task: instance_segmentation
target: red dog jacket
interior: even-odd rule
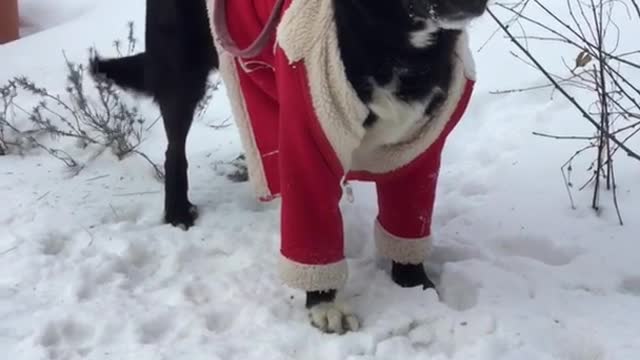
[[[342,185],[345,179],[373,181],[377,188],[379,210],[374,234],[380,255],[402,263],[421,263],[426,258],[431,241],[431,224],[441,153],[447,137],[464,113],[474,86],[473,64],[464,32],[458,43],[452,83],[446,101],[437,113],[400,128],[390,139],[388,127],[365,129],[362,125],[369,111],[359,99],[348,81],[340,58],[331,0],[285,0],[277,30],[266,46],[257,56],[246,59],[235,58],[216,42],[221,61],[220,71],[225,84],[246,154],[249,176],[259,197],[265,201],[281,196],[281,276],[289,286],[309,291],[341,288],[347,279],[347,267],[344,257],[343,226],[339,203],[343,193]],[[229,33],[240,49],[249,46],[263,29],[276,0],[234,0],[228,2],[226,12]]]

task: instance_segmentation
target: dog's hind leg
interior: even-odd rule
[[[145,52],[135,55],[122,58],[102,59],[94,56],[90,63],[90,73],[97,78],[105,78],[126,89],[152,96],[159,106],[163,119],[168,142],[165,157],[165,222],[178,226],[191,227],[197,217],[197,209],[188,201],[188,182],[187,169],[188,165],[185,152],[186,140],[193,118],[196,106],[202,96],[207,77],[207,69],[202,69],[201,74],[181,77],[171,73],[176,64],[183,65],[177,61],[172,64],[157,60],[160,56],[150,57]],[[144,74],[148,74],[150,81],[146,81]],[[182,70],[182,74],[186,74],[188,70]],[[183,66],[179,69],[187,68]]]
[[[146,51],[144,80],[160,109],[168,142],[165,157],[165,222],[187,229],[193,225],[198,214],[196,207],[191,204],[188,198],[188,164],[186,156],[186,141],[193,119],[196,106],[205,94],[208,75],[219,64],[208,22],[206,3],[204,0],[147,0],[147,7],[145,41]]]
[[[161,96],[158,101],[163,119],[168,143],[165,155],[165,221],[175,226],[183,226],[187,229],[193,225],[198,215],[196,207],[189,202],[188,195],[188,162],[186,156],[186,141],[192,121],[197,101],[172,92],[170,96]]]

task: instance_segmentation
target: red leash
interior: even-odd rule
[[[224,50],[237,57],[242,58],[249,58],[257,56],[264,48],[267,44],[271,35],[275,32],[278,24],[279,15],[283,7],[284,0],[276,0],[274,7],[267,21],[265,26],[254,42],[244,49],[240,49],[230,35],[227,22],[226,7],[227,0],[214,0],[214,9],[213,26],[218,37],[219,44]]]

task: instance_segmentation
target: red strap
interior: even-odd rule
[[[214,10],[213,25],[218,38],[218,42],[223,49],[234,56],[241,58],[249,58],[257,56],[264,48],[267,44],[269,40],[269,36],[275,32],[278,24],[277,20],[284,4],[284,0],[277,0],[265,26],[254,42],[244,49],[240,49],[233,40],[229,32],[226,13],[226,4],[227,0],[214,0]]]

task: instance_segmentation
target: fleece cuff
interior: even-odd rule
[[[376,220],[374,234],[378,254],[383,257],[404,264],[419,264],[425,261],[431,250],[432,242],[432,237],[428,236],[419,238],[404,238],[396,236],[390,233]]]
[[[347,263],[344,259],[334,263],[328,264],[317,264],[311,265],[299,263],[285,257],[281,255],[279,266],[279,272],[282,280],[290,287],[306,291],[323,291],[333,289],[339,289],[345,286],[348,275]]]

